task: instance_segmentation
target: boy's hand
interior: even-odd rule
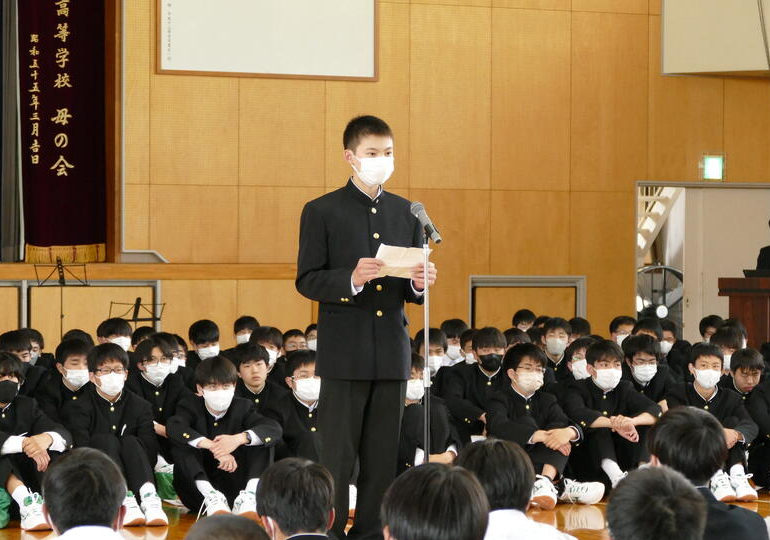
[[[230,454],[236,449],[247,442],[243,433],[235,435],[219,435],[213,439],[213,443],[210,450],[214,457],[218,459],[223,456]]]
[[[724,432],[728,449],[730,449],[741,440],[742,436],[735,430],[727,428],[724,428]]]
[[[53,442],[52,437],[46,433],[42,433],[31,437],[25,437],[22,443],[22,449],[24,453],[36,463],[37,469],[40,473],[46,471],[50,461],[50,456],[47,451]]]
[[[440,463],[450,465],[454,462],[455,455],[452,451],[448,451],[440,454],[430,454],[428,461],[431,463]]]
[[[385,263],[381,260],[373,258],[360,258],[358,263],[352,274],[352,284],[357,287],[363,287],[367,282],[379,277],[379,272]]]
[[[162,437],[167,438],[166,428],[165,425],[163,425],[155,423],[154,426],[154,430],[156,434],[157,435]]]
[[[421,291],[425,289],[425,277],[423,264],[419,264],[411,269],[411,278],[414,284],[415,289]],[[430,262],[428,269],[428,285],[432,287],[435,283],[437,275],[437,270],[434,263]]]
[[[544,443],[549,449],[561,451],[565,446],[570,447],[570,443],[571,439],[575,438],[575,432],[570,428],[564,428],[560,429],[555,429],[547,431],[545,436]]]
[[[217,458],[219,462],[218,468],[226,472],[231,473],[235,472],[238,466],[236,460],[231,454],[227,454]]]

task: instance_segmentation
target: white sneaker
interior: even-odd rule
[[[603,498],[605,490],[604,484],[597,482],[580,482],[570,479],[564,478],[563,482],[564,486],[564,490],[559,500],[563,502],[583,504],[589,505],[598,503]]]
[[[123,527],[138,526],[145,526],[145,516],[141,509],[137,503],[136,499],[131,491],[128,491],[124,500],[123,505],[125,509],[125,515],[123,521]]]
[[[625,470],[622,474],[614,478],[610,478],[611,487],[614,489],[620,481],[624,479],[628,474],[629,473]]]
[[[234,502],[232,510],[233,514],[247,518],[256,521],[258,519],[256,511],[256,499],[254,494],[248,491],[242,490]]]
[[[715,498],[722,502],[734,502],[736,499],[736,494],[731,484],[730,477],[724,471],[720,470],[712,476],[710,483],[710,488]]]
[[[145,516],[146,526],[168,526],[168,519],[162,508],[162,502],[158,495],[154,493],[142,497],[142,501],[140,507]]]
[[[532,491],[530,503],[544,510],[551,510],[555,507],[557,500],[557,490],[549,478],[541,475],[537,475]]]
[[[205,497],[198,514],[198,520],[205,509],[207,518],[209,516],[224,514],[230,514],[231,511],[226,498],[224,494],[216,490],[211,490]]]
[[[349,484],[349,510],[355,510],[357,502],[357,486],[353,484]]]
[[[737,501],[746,502],[757,500],[758,496],[757,491],[753,488],[747,480],[753,476],[750,474],[737,474],[733,475],[730,475],[730,483],[735,492],[735,498]]]
[[[43,501],[42,497],[37,493],[34,493],[24,498],[23,504],[19,506],[21,519],[20,528],[27,531],[34,530],[51,530],[51,526],[47,521],[42,511]]]

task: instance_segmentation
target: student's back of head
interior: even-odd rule
[[[610,537],[617,540],[700,540],[703,536],[706,524],[706,500],[683,475],[667,467],[650,467],[630,472],[612,491],[607,508],[607,518],[609,526]]]
[[[473,473],[480,483],[486,494],[491,510],[514,509],[524,512],[529,502],[535,478],[534,470],[530,459],[520,446],[512,442],[490,438],[483,441],[475,442],[465,447],[459,455],[455,464]]]
[[[384,496],[381,509],[381,518],[385,540],[480,540],[484,538],[488,522],[489,504],[483,489],[472,473],[461,467],[431,463],[412,468],[397,477]]]
[[[89,448],[77,448],[64,455],[49,467],[43,481],[44,509],[49,521],[59,535],[72,528],[82,526],[100,526],[118,529],[122,524],[123,509],[122,504],[126,495],[126,485],[121,470],[108,456],[97,450]]]
[[[270,538],[266,532],[255,522],[244,517],[230,514],[224,515],[215,515],[201,520],[194,524],[190,529],[184,540],[208,540],[212,539],[221,540],[269,540]]]

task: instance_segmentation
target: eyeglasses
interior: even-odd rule
[[[176,351],[176,357],[179,359],[186,359],[187,355],[185,351],[180,349],[181,350]]]
[[[171,364],[172,358],[165,356],[160,357],[151,357],[146,360],[145,363],[146,366],[156,366],[160,364]]]
[[[636,366],[649,365],[656,365],[657,363],[657,359],[645,359],[635,358],[632,360],[632,364]]]
[[[293,376],[290,378],[294,381],[308,379],[318,379],[321,377],[307,375],[305,374],[301,374],[297,376]]]
[[[125,373],[126,371],[124,367],[120,366],[121,367],[109,368],[100,368],[95,370],[96,376],[105,376],[114,373],[121,375]]]

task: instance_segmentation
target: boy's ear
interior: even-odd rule
[[[292,384],[292,378],[290,377],[286,377],[285,380],[286,385],[291,389],[293,389]]]
[[[514,379],[515,370],[511,368],[509,368],[506,372],[509,378],[509,379],[513,381]]]
[[[595,367],[591,364],[587,363],[586,366],[586,368],[588,372],[591,376],[595,376],[596,375],[596,371]]]
[[[203,389],[200,384],[196,384],[196,395],[197,395],[201,397],[203,396]]]

